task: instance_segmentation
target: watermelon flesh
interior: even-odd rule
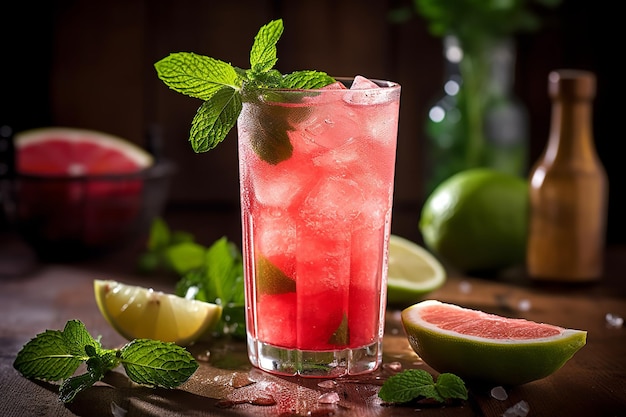
[[[423,320],[443,330],[451,331],[470,336],[482,337],[490,339],[511,339],[516,340],[533,339],[556,336],[562,333],[563,328],[548,324],[536,323],[521,319],[511,319],[479,311],[453,309],[443,305],[431,305],[423,308],[420,313]]]
[[[27,240],[43,258],[78,258],[85,254],[100,253],[125,244],[145,226],[146,192],[146,179],[150,176],[148,170],[154,164],[150,154],[128,141],[100,132],[69,128],[43,128],[19,133],[15,138],[17,180],[16,178],[17,218],[19,229]]]

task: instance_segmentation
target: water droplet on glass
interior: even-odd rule
[[[503,417],[526,417],[530,411],[529,405],[526,401],[522,400],[506,410],[502,416]]]
[[[323,394],[318,398],[318,403],[329,404],[335,404],[339,402],[340,400],[338,393],[334,392],[331,392]]]
[[[624,324],[624,320],[621,316],[615,315],[611,313],[607,313],[605,316],[605,319],[608,327],[614,328],[618,328],[623,326]]]
[[[327,388],[331,389],[336,387],[337,384],[336,381],[332,380],[326,380],[316,384],[320,387],[323,388]]]
[[[508,394],[502,386],[497,386],[493,388],[492,389],[490,393],[492,398],[502,401],[506,400],[508,398]]]
[[[394,372],[398,372],[402,370],[402,365],[400,362],[394,361],[396,362],[385,363],[383,364],[383,368]]]
[[[472,284],[467,281],[463,281],[459,283],[459,291],[462,293],[466,294],[470,293],[472,289]]]

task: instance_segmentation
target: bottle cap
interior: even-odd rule
[[[558,97],[572,99],[590,99],[594,98],[596,91],[596,78],[594,73],[586,70],[568,69],[551,71],[548,78],[548,90],[550,97],[554,98]]]

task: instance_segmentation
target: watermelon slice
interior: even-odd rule
[[[417,354],[430,366],[439,372],[450,372],[468,380],[475,380],[500,385],[519,385],[546,377],[558,370],[580,349],[586,344],[586,332],[532,321],[504,317],[433,300],[426,300],[405,309],[401,314],[402,322],[410,344]]]
[[[154,164],[152,155],[129,141],[102,132],[62,127],[49,127],[20,132],[15,136],[17,205],[17,222],[26,240],[32,243],[41,256],[48,258],[73,258],[88,252],[97,252],[122,245],[135,233],[142,214],[146,172]]]

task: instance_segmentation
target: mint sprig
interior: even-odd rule
[[[187,350],[175,344],[147,339],[135,339],[119,349],[104,349],[98,339],[94,339],[88,332],[83,323],[78,320],[69,320],[63,330],[47,330],[29,341],[18,353],[13,365],[25,378],[47,381],[63,381],[59,390],[59,396],[62,402],[69,403],[80,393],[102,379],[106,373],[120,365],[124,367],[127,375],[134,382],[152,387],[175,388],[190,378],[199,365]],[[87,373],[74,376],[75,372],[82,363],[86,363]]]
[[[425,399],[434,400],[438,402],[444,402],[451,399],[462,399],[466,400],[468,397],[468,392],[461,378],[451,373],[441,373],[435,383],[431,374],[426,371],[418,369],[411,369],[392,376],[385,381],[379,392],[378,396],[384,401],[388,403],[404,403],[416,399]]]
[[[226,136],[235,125],[242,110],[242,102],[256,96],[250,92],[265,88],[304,89],[317,89],[336,81],[323,72],[309,70],[283,75],[273,67],[277,64],[277,44],[284,30],[282,19],[277,19],[261,27],[255,38],[250,53],[250,69],[244,70],[220,60],[188,52],[173,53],[157,62],[155,66],[159,78],[169,87],[175,91],[204,101],[193,118],[189,140],[195,153],[205,152],[212,149],[224,140]],[[291,151],[277,151],[273,148],[270,156],[264,152],[262,147],[255,147],[260,157],[273,165],[291,156]],[[270,137],[277,132],[260,131],[260,135]]]

